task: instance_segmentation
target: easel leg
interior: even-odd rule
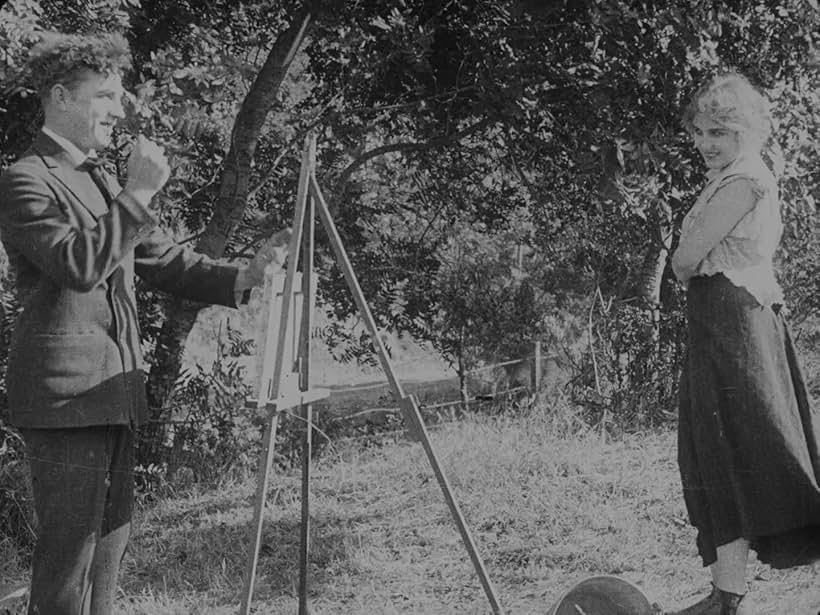
[[[423,418],[415,400],[412,396],[407,396],[400,402],[405,420],[409,422],[413,432],[422,445],[428,458],[429,462],[442,490],[446,502],[450,510],[480,581],[493,610],[496,615],[501,615],[503,611],[496,595],[496,591],[488,574],[473,537],[455,498],[448,480],[444,473],[431,441],[424,425]]]
[[[310,340],[313,327],[313,314],[315,307],[314,278],[315,200],[307,196],[305,205],[302,252],[302,312],[299,332],[298,365],[300,378],[299,389],[307,392],[310,388],[310,377],[311,353]],[[304,424],[304,435],[302,456],[301,544],[300,557],[299,615],[308,615],[308,596],[310,561],[310,494],[312,447],[312,404],[305,404],[301,407]],[[315,145],[311,139],[308,150],[313,151]]]
[[[299,615],[309,615],[308,603],[310,536],[310,491],[312,444],[312,407],[309,403],[303,406],[304,432],[302,455],[301,533],[299,597]]]
[[[395,374],[385,347],[381,339],[374,319],[365,298],[315,177],[311,174],[310,182],[311,195],[331,243],[339,266],[342,270],[360,313],[367,327],[383,368],[396,398],[401,405],[406,422],[416,437],[420,440],[458,528],[465,546],[495,614],[502,615],[503,611],[498,600],[495,589],[487,573],[477,547],[433,448],[427,433],[420,413],[414,399],[404,394],[401,384]]]
[[[248,564],[240,611],[240,615],[249,615],[261,541],[268,482],[273,457],[278,421],[278,414],[277,410],[272,410],[269,415],[263,439],[264,449],[259,461],[253,523],[252,555]]]

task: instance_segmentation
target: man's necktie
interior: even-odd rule
[[[104,198],[107,205],[110,205],[113,200],[113,197],[107,185],[102,173],[102,161],[97,157],[90,156],[81,164],[80,169],[89,173],[91,178],[100,191]]]

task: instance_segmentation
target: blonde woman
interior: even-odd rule
[[[810,563],[820,558],[820,417],[812,411],[784,315],[783,295],[774,274],[773,259],[782,231],[776,178],[760,153],[770,137],[771,122],[766,98],[738,73],[722,73],[699,89],[684,115],[684,122],[708,168],[707,184],[683,222],[679,245],[671,262],[677,278],[687,286],[688,353],[681,379],[678,456],[685,502],[691,523],[697,530],[697,548],[705,566],[711,566],[712,592],[678,615],[739,615],[752,612],[746,596],[746,561],[751,548],[761,561],[780,568]]]

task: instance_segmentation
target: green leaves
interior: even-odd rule
[[[661,244],[674,239],[674,230],[702,184],[703,167],[678,119],[695,86],[718,68],[737,67],[768,90],[775,105],[777,136],[784,153],[783,199],[788,227],[784,246],[786,287],[797,297],[800,266],[809,257],[811,220],[817,197],[818,85],[813,53],[818,45],[816,2],[805,0],[644,3],[619,0],[576,2],[458,0],[444,3],[421,0],[320,1],[310,35],[281,88],[249,111],[269,111],[241,180],[249,187],[245,220],[229,234],[237,252],[291,216],[301,139],[309,128],[319,134],[318,175],[379,324],[415,334],[449,352],[477,357],[508,348],[514,338],[537,334],[555,306],[599,287],[606,297],[627,300],[640,292],[645,262]],[[127,31],[136,53],[129,116],[119,142],[124,152],[132,134],[143,130],[162,142],[171,153],[176,172],[164,195],[163,221],[183,238],[196,237],[211,220],[225,167],[231,144],[240,106],[277,37],[301,9],[300,2],[156,0],[84,2],[15,0],[4,7],[0,26],[0,118],[3,164],[20,152],[37,123],[30,93],[17,75],[27,48],[42,27],[84,30],[99,22]],[[323,253],[321,292],[330,312],[343,321],[356,311],[331,260]],[[326,337],[361,349],[361,338],[332,327]],[[660,284],[669,310],[675,310],[668,271]],[[523,245],[532,255],[523,269],[509,251]]]

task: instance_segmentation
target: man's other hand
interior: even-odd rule
[[[237,287],[248,288],[262,285],[264,281],[265,271],[268,266],[280,266],[284,264],[292,234],[292,230],[288,227],[275,233],[265,241],[247,267],[240,272],[241,282],[237,281]]]

